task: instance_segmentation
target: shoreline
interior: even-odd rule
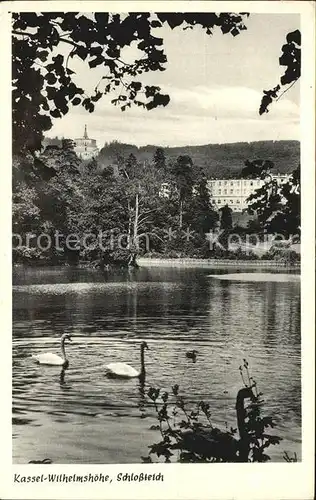
[[[139,267],[191,267],[224,268],[247,269],[264,269],[294,271],[300,271],[302,263],[298,262],[290,264],[273,260],[244,260],[222,259],[209,259],[187,258],[160,258],[138,257],[136,262]],[[84,263],[79,263],[73,266],[64,263],[60,264],[42,263],[36,262],[38,263],[14,263],[11,268],[32,268],[43,267],[47,269],[57,267],[75,267],[79,269],[88,268],[98,270],[99,268],[92,267]],[[121,267],[119,266],[113,266],[113,269]],[[127,265],[125,269],[129,269]]]
[[[292,264],[270,260],[248,260],[210,259],[180,258],[153,258],[139,257],[137,260],[137,264],[141,267],[151,267],[196,267],[206,267],[215,268],[213,267],[222,268],[230,267],[241,268],[251,268],[282,269],[290,271],[300,271],[300,262]]]

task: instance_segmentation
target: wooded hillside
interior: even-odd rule
[[[205,173],[208,178],[213,177],[232,177],[239,173],[244,166],[244,160],[264,159],[273,161],[275,165],[275,172],[286,173],[290,172],[297,167],[300,157],[300,146],[299,141],[261,141],[247,143],[213,144],[197,146],[168,147],[164,148],[167,159],[171,159],[175,160],[179,155],[189,155],[192,159],[194,164],[203,167]],[[104,146],[100,152],[99,158],[102,163],[107,164],[114,160],[118,152],[125,157],[132,153],[136,156],[139,161],[152,160],[153,155],[157,147],[150,145],[138,148],[138,146],[118,143],[109,143]]]
[[[204,171],[208,178],[213,177],[224,177],[231,178],[238,174],[244,166],[244,161],[258,159],[270,160],[274,162],[275,166],[275,172],[286,173],[293,171],[297,166],[300,160],[300,146],[299,141],[262,141],[246,143],[213,144],[196,146],[168,147],[164,148],[167,159],[171,159],[175,160],[179,155],[189,155],[192,159],[194,164],[203,167]],[[147,160],[151,161],[156,150],[157,146],[153,145],[149,145],[144,147],[138,147],[134,145],[117,142],[106,143],[100,152],[99,161],[104,165],[108,165],[114,162],[118,155],[126,157],[133,153],[139,161]],[[60,141],[56,139],[45,139],[44,145],[53,144],[58,145]]]

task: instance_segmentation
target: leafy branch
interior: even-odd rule
[[[286,39],[287,43],[282,46],[282,54],[279,59],[280,65],[286,67],[284,74],[281,76],[279,84],[270,90],[264,90],[259,111],[260,116],[261,114],[269,112],[269,107],[273,100],[277,101],[297,82],[301,75],[301,34],[299,30],[296,30],[287,34]],[[280,93],[282,87],[287,87]]]
[[[67,114],[71,106],[82,105],[90,114],[94,111],[95,105],[104,95],[113,94],[112,104],[120,106],[123,111],[135,104],[148,110],[168,105],[170,97],[162,92],[159,86],[145,86],[137,80],[146,73],[166,70],[167,59],[163,45],[164,40],[157,35],[157,30],[165,25],[172,29],[198,25],[211,36],[215,27],[220,28],[223,34],[237,35],[246,28],[244,21],[248,14],[224,13],[220,14],[180,13],[130,13],[122,15],[114,13],[94,13],[93,17],[88,17],[83,14],[74,12],[61,13],[47,12],[43,13],[25,12],[13,14],[12,38],[13,80],[13,147],[16,152],[27,150],[33,152],[40,149],[43,133],[52,127],[52,118],[59,118]],[[68,68],[69,58],[79,58],[90,68],[102,67],[108,74],[103,77],[107,82],[102,91],[97,87],[94,95],[88,96],[83,88],[76,84],[74,71]],[[123,51],[134,43],[141,55],[128,64],[122,58]],[[62,44],[71,45],[71,51],[65,59],[60,50]],[[38,59],[42,65],[40,71],[35,70]]]

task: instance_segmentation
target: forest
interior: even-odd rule
[[[192,158],[193,163],[203,168],[205,175],[209,178],[236,178],[238,177],[246,159],[252,159],[261,158],[274,161],[274,173],[289,173],[293,171],[299,162],[300,156],[300,146],[299,141],[290,140],[284,141],[267,141],[245,142],[218,144],[209,144],[194,146],[164,147],[165,156],[167,160],[176,160],[178,156],[188,155]],[[98,159],[99,163],[104,166],[112,164],[115,161],[118,154],[125,156],[132,154],[140,161],[151,161],[151,160],[158,146],[149,145],[138,147],[132,144],[126,144],[116,141],[105,142],[100,151]],[[45,138],[43,142],[43,146],[52,145],[57,145],[61,146],[61,139],[55,138]]]
[[[255,254],[229,250],[228,235],[237,233],[243,240],[252,233],[263,237],[266,232],[283,234],[285,238],[299,233],[300,221],[299,169],[295,170],[290,180],[280,191],[273,181],[264,186],[251,197],[252,203],[249,213],[255,214],[249,221],[247,227],[234,224],[231,209],[227,206],[218,211],[212,205],[207,185],[207,178],[202,168],[195,165],[189,155],[181,155],[175,160],[168,161],[163,148],[156,148],[151,161],[140,161],[131,153],[127,157],[118,154],[111,165],[104,166],[97,157],[83,162],[75,153],[72,141],[63,139],[61,146],[49,145],[40,155],[17,158],[13,165],[13,261],[19,263],[78,264],[79,262],[100,267],[111,265],[137,265],[137,256],[142,255],[176,258],[182,257],[205,258],[224,258],[255,259]],[[238,175],[246,177],[264,177],[275,165],[269,161],[247,161]],[[217,244],[211,244],[208,238],[209,232],[220,232]]]

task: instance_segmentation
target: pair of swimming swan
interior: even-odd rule
[[[144,349],[149,349],[147,343],[143,341],[140,346],[141,360],[141,366],[140,370],[136,370],[131,366],[125,363],[118,362],[116,363],[111,363],[105,366],[106,374],[111,377],[116,378],[137,378],[144,379],[146,374],[145,370],[144,353]],[[39,364],[53,366],[61,366],[64,368],[68,368],[69,362],[66,356],[65,347],[65,341],[67,340],[71,341],[71,334],[66,333],[61,336],[61,347],[62,357],[52,353],[42,353],[37,355],[33,355],[32,358]]]

